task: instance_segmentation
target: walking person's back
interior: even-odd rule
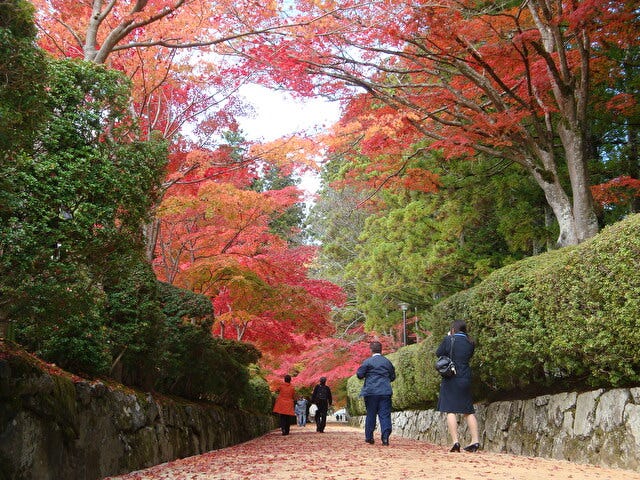
[[[312,395],[311,402],[317,406],[317,409],[315,415],[316,431],[322,433],[326,426],[326,419],[329,406],[332,404],[332,396],[330,388],[326,384],[326,377],[321,377],[318,385],[315,386]]]
[[[374,443],[373,433],[376,427],[376,416],[379,420],[381,431],[381,440],[383,445],[388,446],[392,427],[391,417],[392,395],[391,382],[395,380],[395,367],[387,358],[381,355],[382,347],[381,342],[375,341],[370,344],[372,355],[361,364],[356,373],[357,378],[365,380],[360,394],[364,399],[366,409],[365,428],[365,441],[370,444]]]
[[[289,435],[290,431],[290,418],[295,416],[294,406],[295,398],[295,390],[291,383],[291,375],[284,375],[284,382],[277,387],[275,391],[278,395],[273,408],[273,412],[279,414],[279,424],[283,435]]]

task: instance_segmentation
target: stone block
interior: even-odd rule
[[[573,430],[575,435],[579,437],[589,437],[593,432],[593,427],[595,416],[595,412],[598,398],[602,395],[604,389],[599,389],[594,391],[583,393],[577,396],[576,407]]]
[[[489,428],[495,432],[508,430],[511,423],[512,411],[516,405],[512,402],[496,402],[489,405],[486,409],[486,413],[485,415],[487,428]]]
[[[573,392],[563,393],[551,396],[548,406],[548,422],[560,428],[564,423],[565,414],[571,409],[575,408],[577,396],[577,393]]]
[[[597,407],[595,413],[594,426],[600,428],[606,433],[621,426],[623,422],[623,415],[625,406],[630,398],[628,389],[615,389],[603,393],[599,398]]]
[[[525,431],[533,433],[547,431],[548,419],[548,415],[546,407],[548,404],[548,397],[545,396],[546,401],[542,403],[537,402],[538,397],[523,402],[522,409],[522,426]]]
[[[543,395],[534,398],[534,402],[536,407],[543,407],[549,404],[550,399],[552,395]]]
[[[623,417],[624,415],[624,421],[626,425],[627,434],[633,441],[632,447],[633,447],[640,461],[640,405],[628,403],[625,407]]]
[[[407,418],[407,414],[404,412],[398,412],[394,419],[394,424],[393,422],[394,427],[400,430],[404,430],[407,425],[408,421]]]
[[[601,389],[579,394],[575,392],[547,395],[525,401],[501,402],[478,406],[476,411],[484,450],[550,458],[640,471],[640,404],[637,400],[640,389],[617,389],[605,391]],[[449,440],[444,414],[431,410],[404,412],[408,418],[401,420],[405,425],[416,425],[400,434],[442,445],[449,445]],[[465,438],[466,423],[459,427],[460,438]],[[363,427],[364,417],[359,417],[358,426]],[[393,412],[400,418],[400,412]]]
[[[566,459],[564,451],[565,447],[565,442],[568,436],[563,430],[561,433],[557,434],[553,437],[553,443],[551,449],[549,453],[549,457],[554,459],[561,460]],[[570,413],[567,415],[571,415]]]

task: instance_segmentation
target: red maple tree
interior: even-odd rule
[[[587,158],[590,93],[593,80],[608,81],[598,72],[616,73],[616,64],[601,53],[614,43],[620,48],[632,47],[637,40],[627,32],[638,31],[634,2],[622,0],[612,2],[537,0],[518,5],[469,1],[415,2],[401,1],[361,4],[348,0],[329,3],[303,2],[298,6],[304,18],[323,18],[290,36],[256,45],[247,44],[242,51],[252,72],[260,68],[278,82],[305,94],[312,92],[353,97],[354,88],[366,92],[357,100],[361,112],[336,133],[347,138],[346,146],[371,157],[371,169],[360,173],[374,188],[394,177],[409,177],[418,171],[407,171],[408,161],[424,148],[441,149],[447,157],[489,156],[514,162],[526,169],[540,186],[560,226],[559,245],[577,244],[599,231],[588,180]],[[432,187],[433,179],[428,176],[410,183]],[[308,75],[306,82],[299,79],[300,72]],[[566,163],[569,187],[564,181]]]
[[[331,309],[343,302],[341,289],[331,283],[308,278],[308,269],[317,249],[310,246],[291,246],[288,241],[270,230],[271,222],[301,200],[301,192],[296,186],[260,192],[249,189],[247,184],[256,175],[245,167],[230,171],[224,168],[216,176],[210,169],[195,169],[168,193],[158,211],[161,226],[157,254],[154,264],[159,278],[173,284],[210,296],[216,313],[213,334],[255,343],[265,352],[299,351],[305,346],[296,335],[303,335],[309,338],[329,335],[334,331],[329,321]],[[198,172],[204,174],[205,179],[197,177]]]

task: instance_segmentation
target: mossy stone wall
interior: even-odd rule
[[[144,468],[157,464],[236,444],[261,435],[275,428],[274,417],[237,410],[226,410],[215,406],[154,396],[120,387],[111,387],[101,382],[91,382],[59,372],[54,367],[50,373],[41,368],[34,359],[25,356],[15,355],[5,349],[0,349],[0,480],[93,480]]]

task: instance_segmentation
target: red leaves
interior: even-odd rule
[[[603,206],[610,205],[625,205],[634,198],[640,198],[640,180],[632,178],[628,176],[622,176],[613,179],[605,183],[590,187],[595,201]]]
[[[617,94],[606,103],[606,108],[611,111],[618,115],[630,115],[638,110],[640,106],[637,99],[634,95],[628,94]]]
[[[353,335],[354,340],[350,341],[342,338],[324,338],[313,340],[308,339],[304,340],[305,348],[301,352],[289,355],[282,355],[280,359],[281,363],[278,369],[271,373],[274,379],[281,378],[285,374],[294,374],[293,384],[297,387],[310,386],[315,384],[321,376],[326,376],[330,386],[334,386],[345,379],[353,375],[362,361],[370,355],[369,342],[375,339],[382,342],[384,352],[396,351],[397,347],[391,337],[380,337],[373,335],[365,335],[361,331],[359,335]]]
[[[123,480],[184,479],[211,480],[311,480],[376,480],[382,478],[386,480],[428,479],[433,480],[473,478],[499,480],[515,479],[526,480],[578,478],[582,480],[636,480],[640,476],[634,472],[554,460],[482,451],[476,454],[447,454],[450,445],[439,445],[401,437],[397,429],[392,433],[389,447],[381,446],[377,431],[374,445],[365,444],[363,430],[336,424],[331,417],[323,434],[316,433],[313,423],[304,427],[292,426],[288,437],[275,430],[261,437],[244,443],[167,463],[144,470],[113,478]]]
[[[212,299],[215,313],[214,334],[255,343],[264,352],[298,351],[302,346],[294,337],[298,334],[317,336],[330,335],[333,331],[329,321],[330,310],[344,301],[342,291],[331,283],[307,278],[307,270],[315,254],[315,247],[290,247],[286,240],[271,232],[270,223],[301,200],[301,192],[294,186],[263,192],[240,188],[232,183],[204,178],[187,186],[171,189],[158,211],[161,222],[157,256],[155,263],[157,275],[165,281],[208,295]],[[195,153],[189,156],[195,165],[205,164],[207,160]],[[201,171],[206,175],[211,174],[215,167],[204,168],[200,167],[193,172]]]
[[[403,188],[408,190],[421,191],[427,193],[432,193],[437,191],[440,185],[439,175],[423,169],[413,168],[406,169],[406,175],[403,179],[402,184]]]

